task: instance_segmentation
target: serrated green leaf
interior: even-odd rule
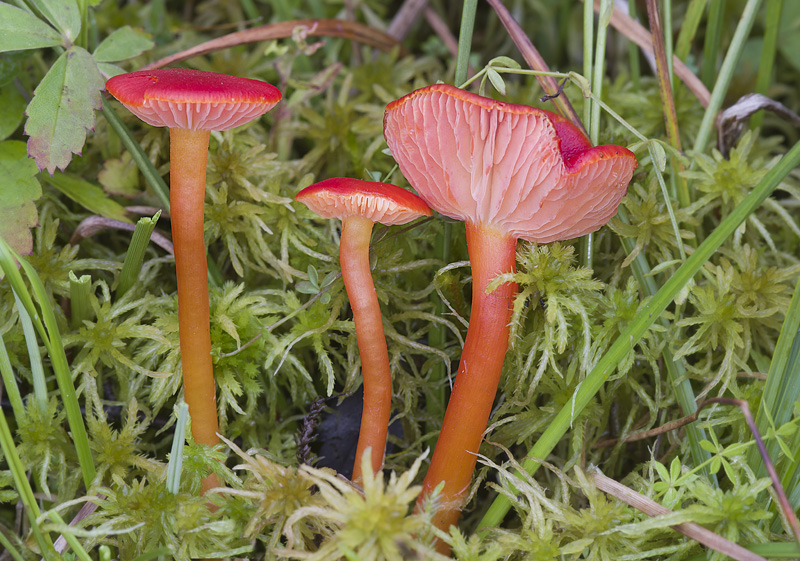
[[[34,201],[41,196],[41,187],[36,178],[38,170],[33,160],[28,157],[24,141],[10,140],[0,142],[0,192],[0,235],[17,253],[30,253],[32,249],[32,240],[29,228],[37,226],[38,216]]]
[[[103,40],[94,51],[94,57],[97,62],[114,62],[128,59],[137,56],[150,49],[153,48],[154,44],[149,35],[142,31],[136,30],[129,26],[125,26],[116,30]]]
[[[23,120],[26,103],[25,99],[15,85],[11,84],[4,87],[0,87],[0,141],[11,135],[18,127]]]
[[[29,135],[28,148],[29,155],[35,159],[39,169],[47,169],[52,175],[57,167],[63,170],[69,163],[73,153],[79,153],[85,141],[87,130],[93,129],[95,121],[95,111],[102,108],[101,92],[104,87],[104,81],[91,55],[84,49],[74,46],[59,57],[37,87],[27,110],[28,119],[25,126],[25,134]]]
[[[55,27],[72,43],[81,31],[81,15],[77,0],[32,0],[32,2],[54,27]]]
[[[43,179],[58,189],[67,196],[91,212],[112,219],[131,223],[126,214],[125,208],[114,201],[98,186],[79,178],[65,173],[58,172],[51,176],[42,175]]]
[[[41,48],[54,46],[62,44],[63,38],[57,31],[30,13],[5,3],[0,3],[0,52]]]
[[[501,93],[502,95],[506,95],[506,90],[504,81],[500,74],[497,71],[490,67],[491,68],[487,68],[487,72],[486,74],[489,80],[497,91]]]

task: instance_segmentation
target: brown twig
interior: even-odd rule
[[[290,38],[298,27],[306,27],[308,36],[338,37],[357,41],[384,51],[388,51],[398,46],[399,42],[392,36],[384,32],[363,24],[339,19],[303,19],[269,24],[232,33],[200,44],[188,49],[163,58],[145,66],[140,70],[149,70],[159,68],[198,56],[240,45],[271,40]]]
[[[677,127],[677,116],[665,48],[659,8],[657,0],[647,0],[647,9],[657,70],[657,77],[662,99],[667,136],[670,144],[680,152],[681,146],[680,138]]]
[[[738,561],[766,561],[766,559],[693,522],[687,522],[669,526],[674,530],[706,546],[722,553]],[[591,473],[597,488],[648,515],[652,517],[670,514],[674,512],[643,495],[598,472]]]
[[[500,0],[487,0],[498,16],[501,22],[506,29],[516,46],[532,70],[543,72],[550,72],[548,65],[525,33]],[[588,137],[585,129],[579,117],[565,95],[552,98],[553,103],[560,114],[567,118]],[[552,96],[557,94],[558,90],[557,80],[551,76],[536,76],[546,94]]]
[[[611,16],[610,24],[649,55],[654,56],[651,34],[640,24],[622,10],[614,9]],[[673,56],[673,71],[684,83],[695,96],[704,108],[708,106],[710,98],[710,93],[700,79],[677,57]],[[594,8],[597,13],[600,8],[600,0],[594,0]]]

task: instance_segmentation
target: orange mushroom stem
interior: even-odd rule
[[[473,274],[473,296],[470,323],[454,387],[418,504],[422,504],[442,482],[439,508],[435,515],[436,526],[445,531],[456,522],[476,464],[476,457],[492,408],[508,344],[509,325],[517,285],[506,282],[487,294],[488,283],[499,274],[514,273],[516,240],[520,238],[539,243],[570,239],[597,230],[614,215],[638,162],[628,149],[613,145],[594,147],[580,130],[558,115],[531,107],[498,102],[442,83],[417,90],[387,105],[384,121],[384,133],[391,152],[406,178],[428,204],[443,215],[466,221],[468,250]]]
[[[340,218],[343,223],[340,241],[340,264],[345,287],[352,309],[362,370],[364,396],[361,422],[352,479],[358,483],[362,478],[362,458],[369,449],[372,468],[377,471],[383,466],[391,409],[392,384],[389,361],[380,308],[370,269],[369,248],[372,229],[375,222],[391,225],[403,224],[422,216],[430,216],[433,212],[419,197],[395,185],[344,178],[332,178],[302,189],[295,198],[325,218]]]
[[[263,115],[281,99],[281,94],[276,88],[264,82],[219,74],[185,69],[163,69],[124,74],[111,78],[106,85],[107,91],[141,119],[152,126],[168,126],[170,133],[170,210],[178,290],[179,333],[185,398],[190,413],[192,434],[196,443],[212,446],[219,443],[215,384],[211,351],[207,258],[204,237],[204,206],[209,138],[211,130],[226,130],[248,122]],[[218,485],[216,475],[202,479],[203,491]]]

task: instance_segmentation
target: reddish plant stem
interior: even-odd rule
[[[190,412],[192,434],[196,443],[212,446],[219,443],[215,385],[211,353],[207,262],[203,230],[206,169],[210,131],[195,131],[172,128],[170,132],[170,199],[172,232],[177,275],[180,347],[181,352],[185,400]],[[203,480],[203,491],[217,485],[217,477],[212,475]]]
[[[441,505],[434,518],[436,526],[445,531],[458,521],[463,500],[472,478],[478,452],[492,407],[500,378],[508,342],[513,300],[518,290],[516,283],[504,283],[489,293],[485,291],[491,280],[503,273],[515,272],[516,239],[506,234],[484,226],[467,223],[467,242],[473,278],[471,319],[458,371],[441,430],[417,505],[423,502],[441,482],[445,484],[440,497]]]
[[[383,464],[391,407],[392,387],[387,347],[383,328],[380,308],[371,274],[369,260],[369,243],[374,222],[361,216],[344,217],[340,246],[340,261],[343,279],[353,313],[358,346],[361,360],[364,394],[362,416],[352,480],[358,482],[362,477],[362,459],[367,448],[371,448],[371,462],[373,470],[379,471]]]

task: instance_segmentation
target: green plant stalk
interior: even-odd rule
[[[70,324],[73,330],[76,330],[83,326],[83,320],[92,320],[91,293],[91,275],[83,275],[79,278],[75,275],[73,271],[69,271],[70,289],[70,309],[71,315],[70,320]]]
[[[177,495],[180,490],[180,485],[182,470],[183,456],[183,452],[185,445],[185,439],[186,427],[188,420],[188,405],[182,400],[178,407],[177,419],[171,448],[170,457],[167,468],[166,481],[167,489],[172,493]]]
[[[758,73],[756,81],[755,92],[766,96],[771,81],[775,58],[778,33],[783,5],[783,0],[767,0],[764,37]],[[763,121],[764,111],[760,110],[750,118],[750,127],[754,129],[761,126]]]
[[[683,288],[709,259],[720,246],[761,204],[793,169],[800,165],[800,142],[797,142],[765,176],[751,192],[717,227],[665,283],[659,291],[647,302],[642,310],[619,336],[577,389],[571,401],[562,408],[527,455],[521,467],[532,476],[540,466],[539,459],[545,459],[569,429],[572,423],[594,397],[619,362],[634,346],[649,328],[660,316]],[[493,503],[479,524],[479,528],[498,526],[510,507],[510,500],[500,495]]]
[[[663,0],[663,4],[664,8],[663,13],[663,25],[664,31],[663,35],[669,79],[671,87],[674,87],[673,58],[674,51],[673,47],[672,22],[672,0]]]
[[[599,13],[600,15],[598,24],[596,45],[594,53],[594,62],[592,70],[592,92],[598,99],[602,99],[604,69],[604,65],[606,53],[607,30],[613,6],[612,0],[601,0]],[[591,121],[589,125],[590,137],[592,144],[596,146],[599,141],[599,132],[601,109],[597,103],[592,103],[592,110]]]
[[[24,561],[23,557],[10,541],[6,538],[4,534],[0,530],[0,544],[9,555],[16,561]]]
[[[131,240],[123,265],[118,286],[116,290],[116,297],[120,298],[137,282],[147,248],[151,237],[161,213],[160,209],[152,218],[148,217],[143,217],[138,221]]]
[[[465,82],[467,78],[472,39],[474,30],[475,16],[477,8],[477,0],[464,0],[459,34],[458,47],[454,80],[455,85],[461,84]]]
[[[2,377],[3,386],[12,408],[18,427],[25,414],[25,409],[13,371],[4,341],[1,333],[0,336],[0,377]]]
[[[40,353],[40,350],[36,339],[36,335],[31,316],[22,303],[16,289],[12,288],[20,320],[22,326],[30,363],[31,373],[34,391],[34,397],[38,406],[41,411],[46,411],[48,407],[48,393],[46,379]]]
[[[678,151],[682,151],[677,117],[672,86],[672,68],[669,62],[672,58],[666,47],[664,39],[665,32],[661,22],[660,11],[656,0],[647,0],[648,17],[652,36],[657,69],[657,76],[664,115],[667,135],[670,145]],[[687,207],[691,202],[686,179],[680,175],[681,167],[674,158],[670,158],[672,171],[670,178],[678,199],[682,207]],[[665,33],[669,35],[669,30]]]
[[[675,47],[675,54],[681,61],[685,62],[690,52],[691,47],[691,43],[695,36],[701,20],[707,0],[691,0],[687,7]]]
[[[725,4],[724,0],[709,0],[708,5],[708,13],[700,79],[710,90],[714,84],[722,22]]]
[[[770,417],[775,426],[778,427],[790,421],[795,403],[800,397],[800,336],[800,281],[796,286],[773,354],[756,419],[756,425],[760,434],[767,434],[770,428]],[[759,477],[764,469],[763,461],[757,451],[751,451],[748,457],[748,462]],[[778,445],[771,441],[767,447],[770,457],[776,458]]]
[[[49,354],[61,395],[86,488],[89,489],[96,475],[85,426],[78,401],[54,312],[48,298],[47,293],[38,275],[31,265],[14,252],[1,237],[0,239],[0,264],[8,281],[31,318]],[[16,263],[20,264],[30,282],[33,292],[40,303],[41,315],[44,325],[40,319],[30,294],[25,286],[21,273],[17,268]]]
[[[640,92],[641,70],[639,52],[639,48],[634,42],[630,41],[629,44],[629,62],[632,85],[635,92]],[[636,1],[628,1],[628,7],[629,15],[633,20],[637,19]],[[584,2],[584,9],[587,4],[590,4],[588,2]]]
[[[253,1],[254,0],[240,0],[241,5],[244,13],[249,20],[257,20],[261,17]]]
[[[41,514],[32,489],[26,475],[25,469],[21,461],[11,433],[4,414],[0,410],[0,447],[10,471],[17,491],[31,524],[31,529],[45,559],[50,559],[55,552],[50,536],[41,532],[37,523],[37,519]]]
[[[698,154],[705,149],[713,130],[717,114],[720,109],[730,84],[748,36],[752,27],[762,0],[748,0],[741,17],[711,93],[709,104],[704,114],[693,149]]]
[[[75,536],[66,531],[65,530],[62,534],[77,558],[81,561],[93,561],[92,559]],[[67,524],[57,512],[53,510],[47,514],[54,522],[63,526],[67,526]]]
[[[675,393],[676,400],[681,408],[683,415],[689,415],[697,411],[697,407],[695,395],[682,363],[675,361],[668,345],[664,345],[662,352],[665,367],[672,387]],[[640,253],[631,263],[632,271],[639,284],[641,292],[645,298],[651,298],[657,294],[658,289],[644,254]],[[711,458],[710,453],[700,446],[700,442],[706,438],[705,431],[693,423],[689,423],[685,428],[693,461],[698,466]],[[629,254],[633,251],[634,243],[630,238],[621,237],[620,240],[625,250]],[[627,210],[621,205],[618,211],[619,218],[626,223],[630,223]],[[667,318],[660,317],[658,322],[666,328],[670,327]],[[710,475],[709,470],[704,470],[706,477]]]
[[[588,79],[592,74],[592,64],[594,40],[594,10],[592,1],[584,1],[583,20],[583,76]],[[584,99],[584,121],[587,127],[591,127],[592,114],[594,110],[595,102],[591,99]]]

